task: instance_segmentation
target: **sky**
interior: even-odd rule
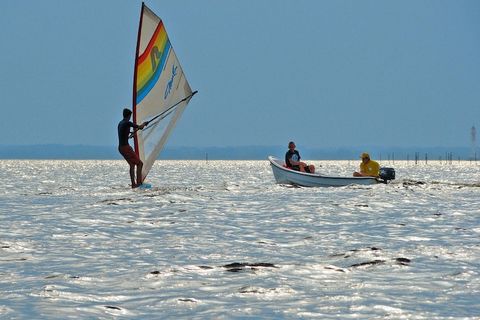
[[[168,142],[167,146],[250,146],[285,145],[292,139],[300,146],[323,148],[370,146],[392,147],[427,146],[469,146],[472,124],[480,131],[480,1],[448,0],[357,1],[353,0],[156,0],[145,2],[164,22],[172,44],[193,90],[200,91],[191,101]],[[118,144],[116,128],[124,107],[131,107],[135,50],[141,2],[132,0],[21,0],[0,0],[0,91],[2,110],[0,145],[52,144],[109,146]]]

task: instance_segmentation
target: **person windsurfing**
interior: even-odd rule
[[[130,172],[131,184],[132,188],[139,187],[142,183],[142,173],[143,163],[128,142],[129,137],[130,133],[130,128],[141,130],[147,125],[147,121],[140,125],[137,125],[130,121],[132,111],[127,108],[123,109],[123,120],[120,121],[118,125],[118,134],[119,144],[118,149],[120,153],[128,163],[130,167]],[[136,167],[136,181],[135,178],[135,165]]]

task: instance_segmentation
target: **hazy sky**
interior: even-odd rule
[[[414,1],[309,0],[152,0],[145,3],[163,19],[170,39],[192,88],[199,91],[189,105],[169,141],[168,146],[213,146],[286,145],[289,139],[308,147],[377,146],[469,146],[471,125],[480,126],[480,0]],[[41,144],[48,143],[98,145],[117,145],[116,127],[125,106],[131,107],[134,57],[141,1],[59,0],[0,0],[0,92],[2,109],[0,144]]]

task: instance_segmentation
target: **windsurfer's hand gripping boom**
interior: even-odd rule
[[[145,121],[145,122],[138,126],[138,128],[135,128],[133,132],[130,133],[129,138],[129,139],[133,138],[134,134],[139,130],[143,130],[147,125],[148,127],[149,121]]]

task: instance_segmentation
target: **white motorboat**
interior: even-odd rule
[[[288,184],[309,187],[334,187],[352,185],[370,185],[383,182],[385,181],[374,177],[351,177],[329,176],[321,174],[314,174],[297,171],[290,169],[285,166],[283,161],[269,155],[268,159],[270,162],[275,179],[278,184]]]

